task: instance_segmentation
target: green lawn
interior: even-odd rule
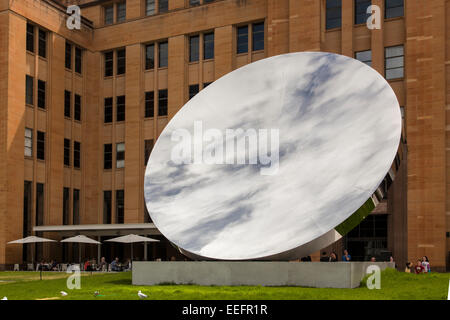
[[[131,273],[83,274],[81,281],[81,290],[69,290],[66,286],[66,279],[69,275],[65,273],[43,272],[43,281],[39,280],[39,272],[0,272],[0,300],[4,295],[10,300],[46,299],[77,300],[94,300],[113,299],[118,300],[139,299],[136,292],[139,290],[148,295],[150,299],[203,299],[232,300],[236,299],[249,300],[269,299],[296,300],[311,299],[315,300],[328,299],[360,300],[421,299],[447,299],[450,274],[440,274],[436,273],[420,275],[408,274],[391,270],[385,270],[381,275],[381,290],[368,290],[365,285],[355,289],[323,289],[292,287],[230,287],[183,285],[141,286],[131,286]],[[59,291],[66,291],[69,296],[62,297]],[[100,295],[95,298],[94,291],[99,291]]]

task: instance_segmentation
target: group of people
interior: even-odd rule
[[[108,271],[108,264],[106,261],[105,257],[102,257],[99,264],[96,263],[96,259],[87,260],[84,264],[84,271]],[[111,269],[111,271],[127,271],[131,270],[131,260],[127,259],[125,263],[120,262],[118,257],[117,257],[110,263]]]
[[[431,268],[429,260],[427,256],[423,256],[422,259],[418,259],[415,265],[414,266],[411,262],[407,262],[406,265],[405,272],[410,273],[420,274],[429,273],[431,272]]]
[[[326,252],[322,252],[320,259],[321,262],[336,262],[340,261],[344,262],[348,262],[352,261],[352,257],[349,253],[347,249],[345,249],[341,258],[341,260],[339,260],[337,253],[334,251],[332,251],[329,256]],[[376,257],[372,256],[370,259],[371,262],[377,262]],[[389,262],[391,262],[395,263],[393,257],[391,256],[389,260]]]

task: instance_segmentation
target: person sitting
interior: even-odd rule
[[[102,257],[98,266],[98,270],[101,271],[106,271],[107,269],[107,263],[105,257]]]
[[[84,270],[87,271],[93,271],[92,269],[91,262],[88,260],[87,260],[84,265]]]
[[[127,259],[126,263],[124,264],[123,269],[125,271],[131,271],[132,267],[132,263],[130,259]]]
[[[324,251],[323,250],[322,255],[320,258],[320,262],[329,262],[329,258],[326,252]]]
[[[407,273],[411,273],[412,265],[412,263],[410,262],[406,262],[406,266],[405,271]]]
[[[50,270],[53,271],[58,271],[58,263],[56,261],[52,260],[51,261],[50,266]]]
[[[114,271],[122,271],[121,265],[120,264],[119,259],[117,256],[111,263],[111,270]]]
[[[420,260],[418,260],[416,265],[414,269],[415,270],[415,274],[420,274],[425,273],[425,269],[422,264],[422,261]]]
[[[329,260],[329,262],[336,262],[338,261],[337,254],[334,252],[333,251],[330,255]]]

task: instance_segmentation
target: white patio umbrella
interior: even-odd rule
[[[160,240],[155,239],[137,235],[133,234],[128,234],[130,235],[121,236],[119,237],[106,240],[104,241],[123,243],[127,243],[131,244],[131,260],[133,260],[133,243],[137,243],[142,242],[146,243],[147,242],[159,242]],[[146,249],[145,251],[145,255],[144,259],[146,260]]]
[[[8,244],[29,244],[34,243],[53,242],[57,242],[54,240],[45,238],[34,236],[28,236],[28,237],[8,242]],[[32,262],[34,265],[34,250],[30,250],[32,251]]]
[[[61,240],[61,242],[68,243],[77,243],[82,244],[80,243],[91,244],[97,244],[97,245],[101,244],[101,242],[94,240],[83,235],[78,235],[73,237],[72,237]],[[81,247],[79,244],[79,261],[81,264]]]

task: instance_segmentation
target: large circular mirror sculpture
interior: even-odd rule
[[[401,115],[397,98],[386,80],[372,68],[354,59],[330,53],[305,52],[281,55],[261,60],[243,67],[222,77],[196,95],[175,115],[160,135],[151,154],[145,176],[145,200],[152,220],[161,233],[189,257],[201,260],[287,260],[306,256],[335,242],[361,222],[376,205],[374,193],[389,171],[398,150],[401,133]]]

